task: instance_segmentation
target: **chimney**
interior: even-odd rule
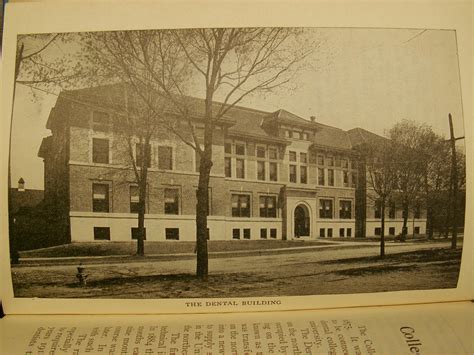
[[[20,179],[18,181],[18,191],[25,191],[25,182],[23,178],[21,176]]]
[[[310,116],[311,122],[313,122],[314,123],[316,119],[316,116]]]

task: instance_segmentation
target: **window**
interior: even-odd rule
[[[327,232],[327,236],[329,237],[333,237],[333,229],[332,228],[328,228]]]
[[[308,140],[309,138],[309,137],[308,133],[304,132],[302,135],[302,139],[304,140]]]
[[[414,234],[420,234],[420,227],[415,227],[414,230]]]
[[[109,185],[107,184],[96,184],[94,183],[92,187],[93,187],[93,212],[109,212]]]
[[[275,239],[277,238],[277,229],[275,228],[271,228],[270,231],[270,238]]]
[[[92,150],[92,159],[93,163],[97,163],[108,164],[109,162],[109,140],[107,139],[93,138],[92,143],[93,143]]]
[[[230,142],[226,142],[224,145],[224,152],[227,154],[231,154],[232,152],[232,144]]]
[[[257,161],[257,179],[260,180],[265,180],[265,162],[263,161]]]
[[[351,160],[351,168],[353,169],[357,169],[358,165],[357,166],[357,161],[353,160]]]
[[[321,218],[333,218],[333,201],[330,199],[320,199],[319,216]]]
[[[306,165],[307,161],[307,153],[300,153],[300,161],[301,163],[305,163]]]
[[[297,180],[296,165],[290,165],[289,168],[289,181],[296,184]]]
[[[317,155],[317,161],[318,165],[324,165],[324,155]]]
[[[231,177],[232,175],[232,169],[231,158],[229,157],[225,157],[225,176],[227,177]]]
[[[300,182],[304,184],[308,183],[307,182],[307,167],[305,166],[300,166]]]
[[[267,229],[263,228],[261,228],[260,231],[260,238],[263,239],[267,239]]]
[[[166,240],[179,240],[179,228],[165,228],[165,236]]]
[[[377,218],[381,218],[381,202],[380,200],[376,200],[375,203],[374,217]]]
[[[394,236],[395,234],[395,227],[389,227],[389,235]]]
[[[173,214],[178,215],[179,213],[179,193],[178,189],[173,188],[173,189],[166,188],[164,191],[164,210],[165,214]]]
[[[348,219],[352,218],[352,201],[348,200],[340,200],[339,203],[340,207],[339,216],[340,214],[339,218],[344,219]]]
[[[110,228],[108,227],[94,227],[94,240],[110,240]]]
[[[275,218],[277,217],[276,198],[276,196],[260,196],[259,201],[260,217]]]
[[[151,167],[151,146],[152,145],[148,144],[147,151],[143,152],[143,147],[144,145],[140,143],[137,143],[135,147],[136,149],[136,164],[138,168],[142,167],[143,161],[143,154],[144,152],[147,160],[146,165],[147,163],[147,167]]]
[[[240,239],[240,229],[236,228],[235,228],[233,229],[232,230],[232,238],[235,239]]]
[[[232,208],[232,217],[250,217],[250,197],[249,195],[241,194],[232,194],[231,202]]]
[[[377,236],[381,236],[381,229],[382,228],[378,227],[374,229],[374,234]]]
[[[271,162],[269,164],[269,177],[270,181],[277,181],[278,179],[277,163]]]
[[[235,146],[235,154],[238,155],[245,155],[245,144],[241,143],[236,143]]]
[[[109,128],[109,115],[108,113],[95,111],[96,112],[93,112],[92,120],[93,126],[93,130],[98,131],[107,131]]]
[[[246,239],[251,239],[251,229],[247,228],[246,228],[244,229],[243,230],[243,238]]]
[[[352,235],[352,229],[351,228],[347,228],[346,231],[346,235],[347,237],[351,237]]]
[[[339,231],[339,237],[344,237],[345,235],[345,230],[344,228],[340,228]]]
[[[349,175],[348,171],[344,170],[343,173],[343,183],[344,187],[348,187],[349,185]]]
[[[323,168],[318,168],[318,185],[324,186],[325,185],[325,181],[324,170]]]
[[[130,186],[130,213],[139,213],[139,187],[134,185]]]
[[[334,186],[334,170],[332,169],[328,169],[328,186]]]
[[[292,151],[290,151],[289,154],[289,161],[294,162],[296,162],[297,158],[296,157],[296,152]]]
[[[327,160],[327,165],[330,166],[334,166],[334,157],[328,157]]]
[[[158,168],[164,170],[171,170],[173,169],[172,162],[172,147],[166,146],[159,146],[158,149]]]
[[[326,237],[325,236],[325,229],[324,228],[320,228],[320,235],[318,235],[322,238]]]
[[[244,159],[236,159],[236,177],[242,179],[246,178],[245,177],[245,163]]]
[[[396,214],[396,207],[395,202],[391,201],[389,201],[389,211],[388,216],[390,219],[394,219]]]
[[[256,150],[256,154],[258,158],[265,158],[266,156],[266,151],[265,147],[258,146]]]
[[[138,238],[139,232],[139,228],[135,227],[132,227],[131,230],[131,236],[132,240],[137,240]],[[146,228],[144,228],[144,231],[143,240],[146,240]]]
[[[343,159],[342,158],[341,163],[342,168],[348,169],[349,167],[349,163],[347,159]]]
[[[293,132],[290,130],[286,130],[285,132],[285,136],[288,138],[293,138]]]
[[[268,151],[269,159],[278,159],[277,153],[277,149],[273,148],[269,148]]]

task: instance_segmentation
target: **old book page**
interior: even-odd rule
[[[472,22],[470,2],[422,1],[409,4],[389,1],[289,3],[247,2],[143,2],[115,2],[19,4],[8,5],[5,21],[1,119],[2,149],[0,195],[3,207],[1,217],[2,299],[6,314],[126,314],[278,311],[472,300],[472,187]],[[452,164],[449,122],[453,125],[456,164]],[[295,336],[301,337],[309,324],[302,321]],[[37,349],[44,334],[40,331],[32,344]],[[459,166],[454,184],[450,166]],[[65,330],[62,336],[75,337],[81,334]],[[421,133],[410,141],[411,132]],[[210,70],[214,61],[222,65]]]
[[[211,319],[208,315],[128,316],[9,316],[1,323],[2,331],[1,351],[5,354],[80,354],[84,353],[133,354],[181,354],[185,353],[204,354],[373,354],[472,354],[472,326],[473,306],[469,302],[449,304],[372,307],[368,308],[310,311],[302,311],[238,314],[214,314]]]

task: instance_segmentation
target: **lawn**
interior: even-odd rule
[[[46,248],[19,252],[21,258],[77,257],[86,256],[128,256],[136,254],[137,242],[89,242],[68,244]],[[208,241],[208,252],[254,251],[269,249],[274,249],[326,245],[331,244],[327,242],[291,240],[292,241],[276,240],[235,240],[230,241]],[[181,254],[193,254],[195,251],[195,242],[177,241],[151,242],[145,240],[145,255]]]

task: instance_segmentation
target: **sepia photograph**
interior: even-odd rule
[[[268,297],[349,294],[457,288],[463,249],[466,195],[466,164],[461,84],[456,30],[419,28],[291,27],[200,28],[21,34],[17,36],[8,173],[8,212],[11,273],[15,298],[162,299]]]

